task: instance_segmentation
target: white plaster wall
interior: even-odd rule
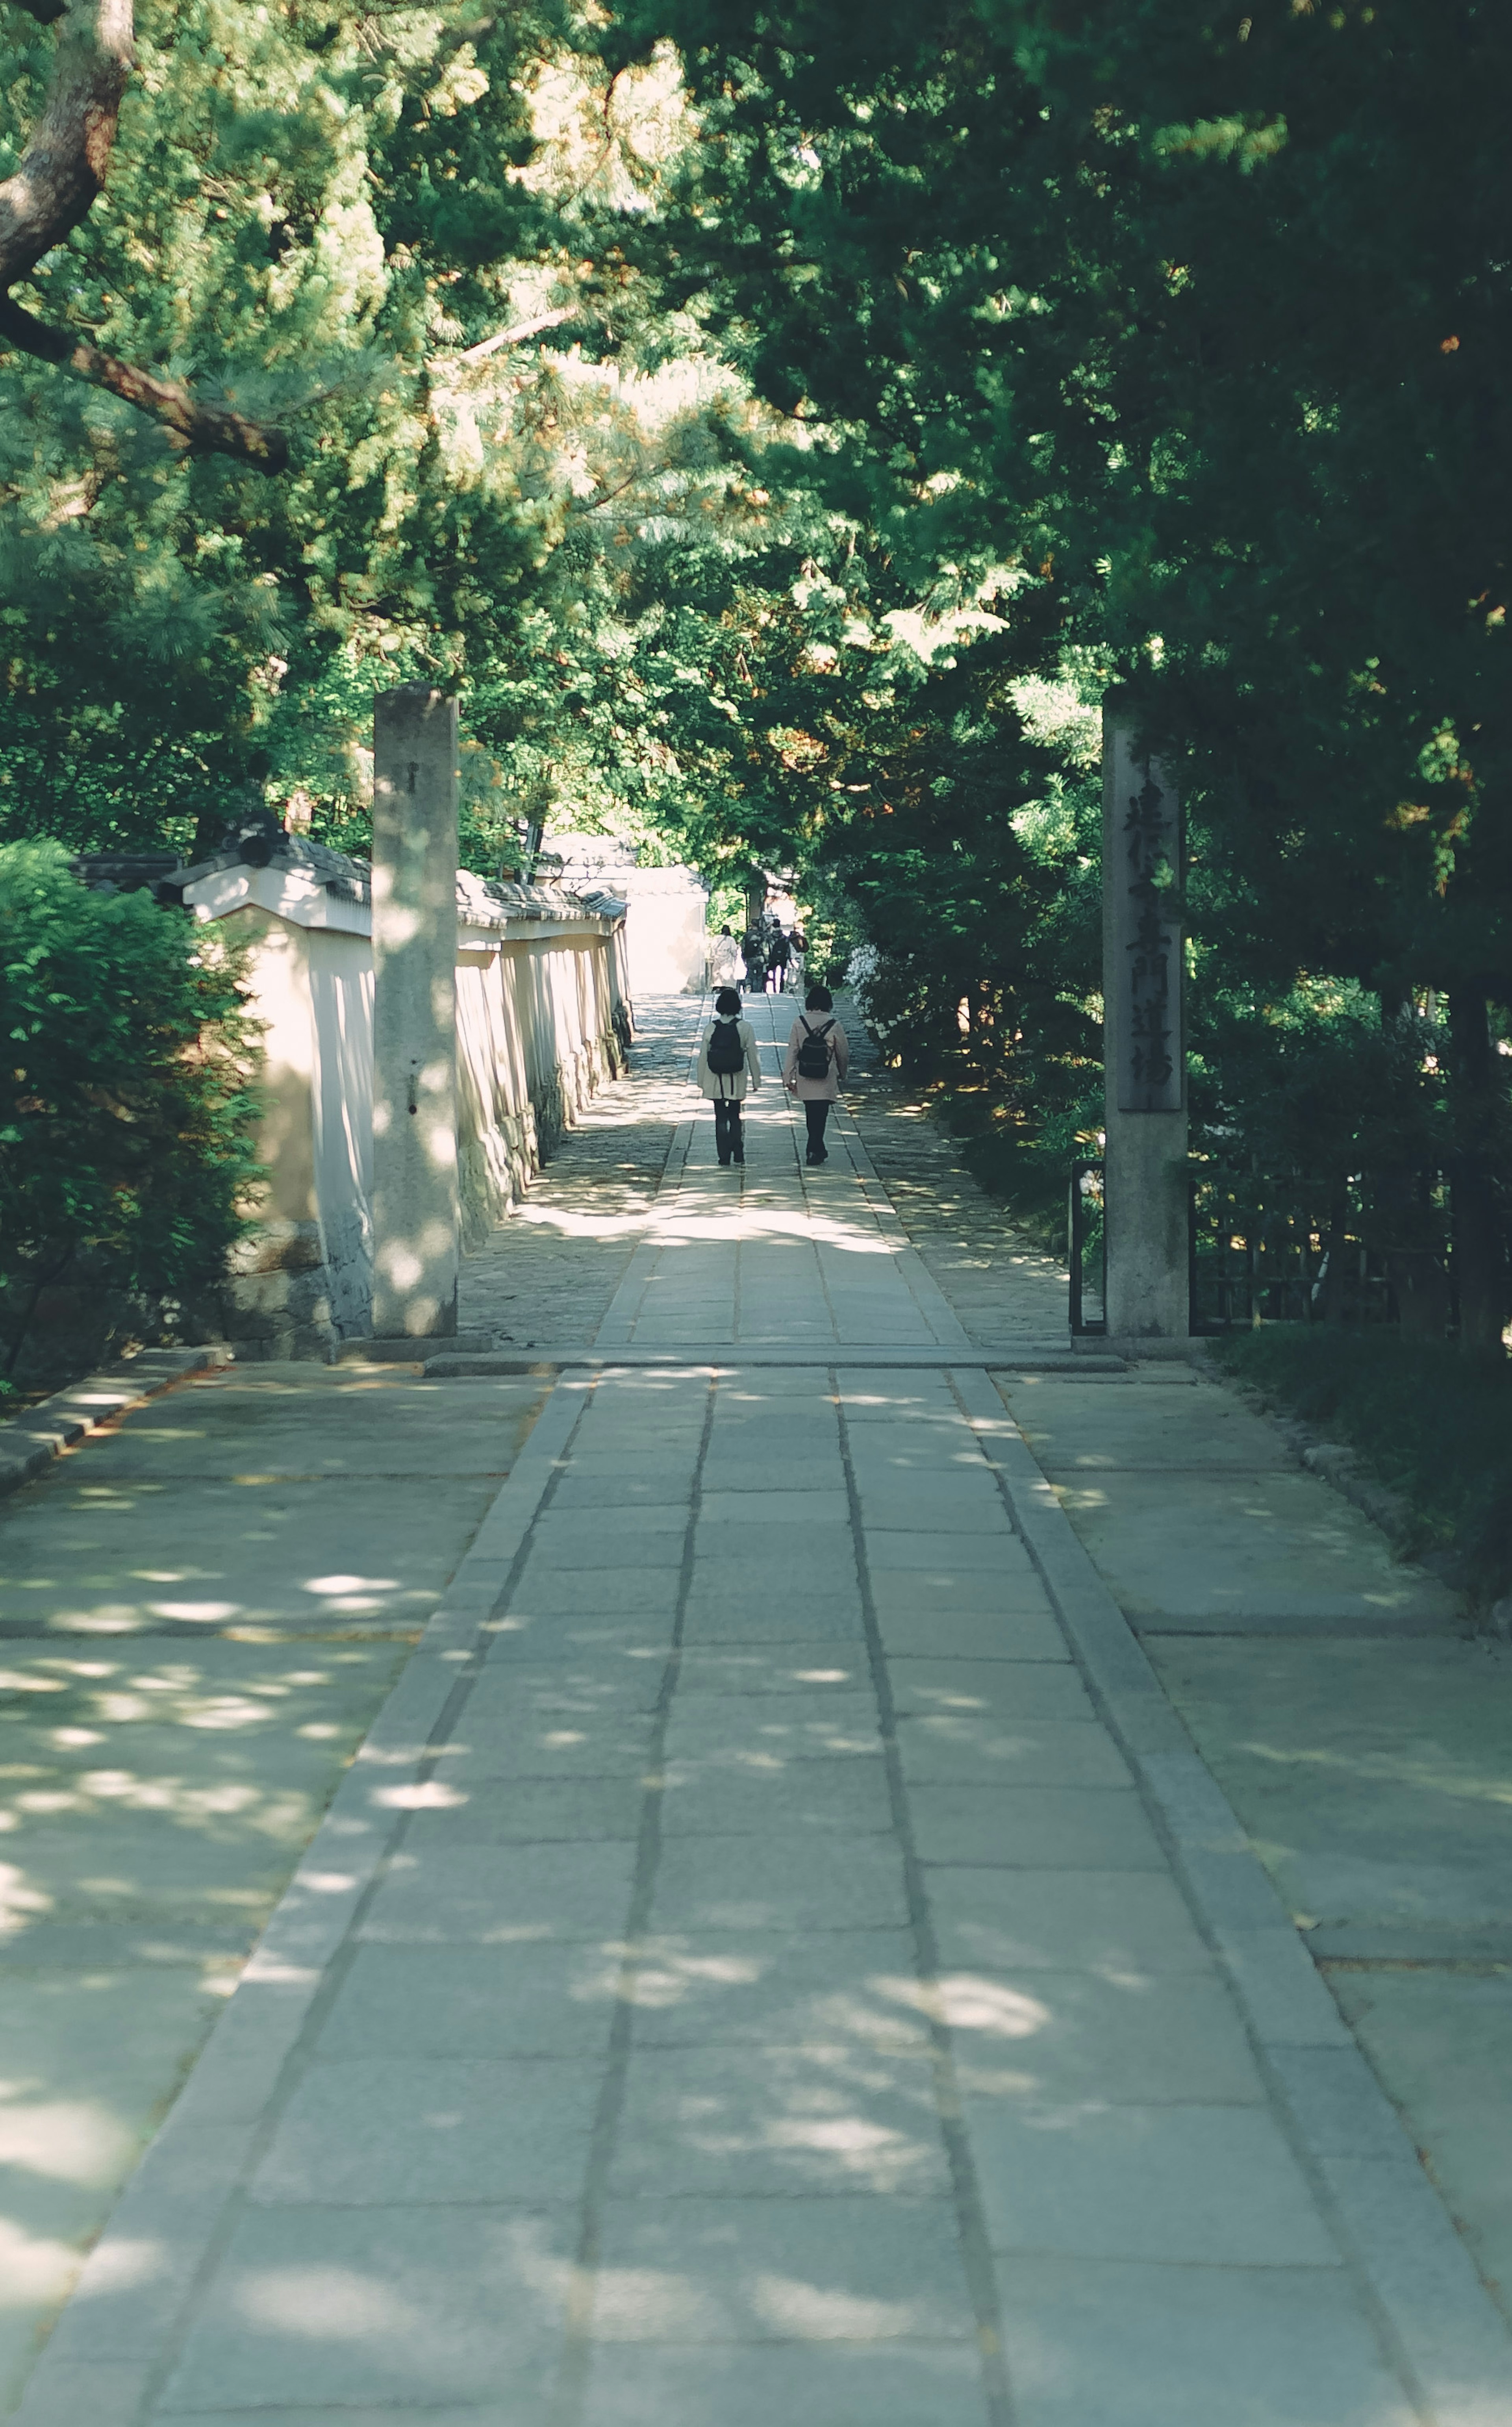
[[[314,1036],[312,1110],[317,1202],[333,1319],[339,1332],[350,1337],[366,1328],[371,1303],[373,1235],[372,1216],[373,962],[370,939],[347,933],[313,930],[308,935],[311,1019]]]
[[[304,931],[247,904],[227,919],[233,938],[252,944],[249,963],[254,1017],[263,1024],[263,1065],[258,1085],[264,1107],[257,1148],[268,1173],[264,1201],[268,1221],[294,1224],[310,1221],[317,1213],[311,1114],[315,1056],[307,940]]]
[[[264,1024],[266,1113],[259,1149],[269,1170],[268,1220],[285,1232],[319,1232],[320,1271],[308,1279],[330,1301],[322,1321],[345,1337],[369,1328],[372,1289],[373,956],[366,908],[274,871],[219,872],[194,888],[192,905],[202,919],[223,919],[252,941],[253,1012]],[[630,1018],[624,924],[587,917],[513,922],[504,931],[462,923],[457,967],[458,1138],[463,1240],[474,1246],[522,1194],[549,1146],[616,1067]]]
[[[615,871],[615,883],[627,897],[626,949],[630,987],[634,997],[653,993],[701,993],[706,985],[707,893],[690,869],[680,868]]]

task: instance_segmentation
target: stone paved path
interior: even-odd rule
[[[747,1104],[752,1148],[743,1176],[718,1168],[708,1109],[690,1120],[689,1082],[704,1014],[698,1002],[660,999],[643,1011],[630,1082],[607,1093],[484,1251],[465,1263],[460,1314],[464,1330],[492,1330],[503,1344],[652,1348],[693,1344],[806,1347],[820,1341],[919,1347],[994,1345],[1011,1353],[1065,1351],[1065,1278],[1050,1258],[1012,1233],[925,1113],[881,1072],[854,1013],[849,1013],[854,1083],[846,1110],[830,1123],[831,1162],[814,1172],[803,1165],[803,1121],[793,1119],[777,1078],[795,1004],[764,995],[746,1003],[760,1044],[766,1084]]]
[[[626,1204],[596,1343],[606,1357],[652,1344],[673,1361],[564,1373],[345,1783],[210,2044],[123,2200],[33,2380],[25,2427],[220,2427],[254,2418],[294,2427],[1507,2427],[1512,2345],[1259,1864],[847,1123],[830,1167],[805,1173],[781,1098],[762,1092],[743,1176],[714,1168],[707,1114],[670,1138],[656,1202]],[[975,1324],[1031,1344],[1048,1325],[1045,1272],[1008,1258]],[[534,1200],[573,1254],[567,1183],[549,1179]]]

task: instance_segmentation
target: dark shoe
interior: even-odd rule
[[[736,1165],[743,1166],[745,1159],[742,1148],[734,1153],[733,1160]]]

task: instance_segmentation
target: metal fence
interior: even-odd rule
[[[1190,1329],[1195,1336],[1210,1336],[1260,1322],[1308,1322],[1322,1319],[1374,1325],[1396,1321],[1397,1307],[1385,1257],[1350,1231],[1347,1222],[1321,1232],[1294,1214],[1241,1206],[1218,1178],[1195,1170],[1190,1181],[1189,1259]]]
[[[1385,1257],[1351,1232],[1347,1223],[1323,1233],[1289,1213],[1260,1213],[1240,1203],[1221,1179],[1197,1169],[1191,1175],[1189,1207],[1189,1323],[1193,1336],[1211,1336],[1263,1321],[1310,1322],[1324,1318],[1356,1324],[1392,1324],[1399,1318],[1396,1295]],[[1106,1185],[1103,1161],[1084,1158],[1071,1165],[1068,1199],[1069,1328],[1074,1338],[1106,1334]]]

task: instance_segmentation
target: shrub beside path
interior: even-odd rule
[[[1275,1844],[1246,1810],[1244,1733],[1190,1677],[1208,1653],[1457,1652],[1454,1604],[1390,1561],[1358,1513],[1265,1457],[1230,1394],[1184,1369],[1047,1373],[1049,1274],[989,1254],[963,1320],[941,1251],[916,1246],[849,1118],[823,1169],[805,1170],[778,1089],[755,1099],[745,1173],[717,1168],[707,1108],[683,1123],[672,1089],[699,1006],[663,1006],[662,1067],[615,1096],[668,1138],[654,1198],[639,1147],[606,1243],[568,1145],[532,1199],[560,1256],[552,1321],[567,1321],[575,1260],[598,1291],[597,1363],[565,1365],[520,1450],[495,1377],[436,1382],[436,1441],[506,1466],[457,1562],[436,1546],[437,1602],[58,2323],[17,2414],[30,2427],[220,2427],[253,2415],[297,2427],[1503,2427],[1512,2338],[1307,1946]],[[773,1077],[788,1009],[753,1005]],[[1281,1689],[1268,1707],[1278,1773],[1293,1761]],[[508,1289],[509,1234],[495,1240],[486,1287]],[[418,1509],[426,1485],[392,1477],[394,1506]]]

